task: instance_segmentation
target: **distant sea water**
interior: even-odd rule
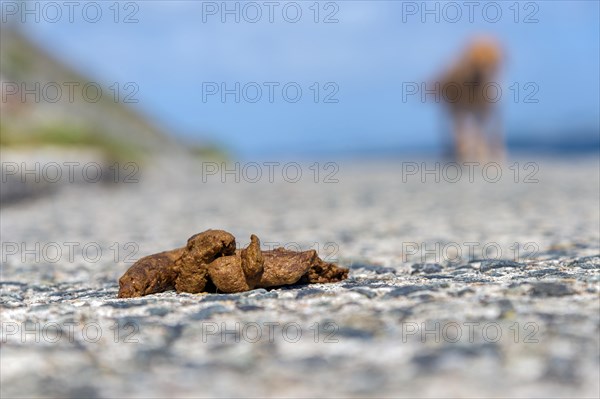
[[[341,148],[333,146],[311,147],[298,146],[292,149],[273,148],[239,157],[246,160],[274,159],[339,160],[368,160],[372,159],[379,160],[426,159],[449,158],[449,143],[440,143],[436,145],[379,145],[375,143],[366,146],[346,147]],[[553,135],[548,137],[514,136],[510,137],[506,140],[507,152],[510,157],[559,158],[584,157],[600,157],[600,132],[582,135],[578,134]]]

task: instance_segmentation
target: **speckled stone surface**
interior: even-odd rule
[[[600,249],[600,185],[598,159],[538,161],[537,183],[515,182],[508,164],[500,181],[492,184],[482,179],[438,182],[410,176],[403,182],[401,162],[339,164],[338,183],[315,182],[310,165],[303,166],[304,179],[294,184],[278,178],[253,183],[211,176],[203,181],[200,165],[170,164],[159,174],[147,173],[139,184],[99,185],[73,185],[44,198],[2,208],[1,344],[1,397],[342,397],[599,397]],[[351,268],[349,279],[341,283],[254,290],[240,294],[193,295],[170,292],[132,299],[117,299],[117,279],[138,257],[183,245],[188,236],[212,227],[231,231],[245,247],[252,232],[260,236],[265,250],[280,245],[300,249],[316,248],[321,256]]]

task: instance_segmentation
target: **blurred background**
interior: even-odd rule
[[[497,103],[509,149],[533,154],[599,151],[599,22],[597,1],[484,3],[469,6],[452,2],[302,2],[269,7],[255,2],[103,2],[66,6],[61,3],[30,1],[2,1],[2,147],[75,142],[100,148],[114,159],[129,159],[144,152],[163,151],[164,145],[185,145],[193,154],[219,155],[248,160],[365,158],[387,156],[442,155],[449,138],[449,122],[427,84],[453,63],[471,40],[481,34],[494,38],[502,48],[503,59],[495,82],[501,90]],[[72,89],[74,101],[68,101]]]

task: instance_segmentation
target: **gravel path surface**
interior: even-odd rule
[[[262,177],[254,184],[255,172],[240,165],[240,184],[233,175],[204,175],[199,165],[169,163],[160,173],[148,171],[138,183],[72,185],[50,196],[1,209],[2,256],[1,299],[2,316],[1,397],[145,397],[320,396],[393,397],[416,396],[445,397],[599,397],[600,249],[600,182],[598,158],[578,160],[541,160],[532,166],[503,167],[501,180],[492,184],[495,173],[475,168],[473,182],[465,175],[454,184],[455,171],[440,165],[440,183],[431,175],[412,174],[415,164],[383,161],[363,164],[301,165],[302,178],[294,184],[295,170],[275,168],[274,183],[269,182],[268,167],[262,166]],[[139,257],[182,245],[189,236],[209,228],[225,229],[238,237],[238,245],[246,245],[252,232],[263,239],[263,247],[314,248],[324,257],[351,268],[350,278],[342,283],[255,290],[241,294],[180,295],[170,292],[134,299],[116,299],[118,277]]]

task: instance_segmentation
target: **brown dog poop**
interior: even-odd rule
[[[142,258],[129,268],[119,281],[120,288],[118,295],[121,298],[137,297],[174,289],[178,292],[198,293],[217,290],[221,292],[230,293],[247,291],[256,288],[266,288],[301,283],[327,283],[336,282],[346,279],[348,275],[348,269],[321,260],[315,250],[298,252],[280,248],[270,251],[261,251],[259,238],[252,234],[250,243],[245,249],[237,250],[234,236],[224,230],[208,230],[190,237],[185,247],[150,255]]]

